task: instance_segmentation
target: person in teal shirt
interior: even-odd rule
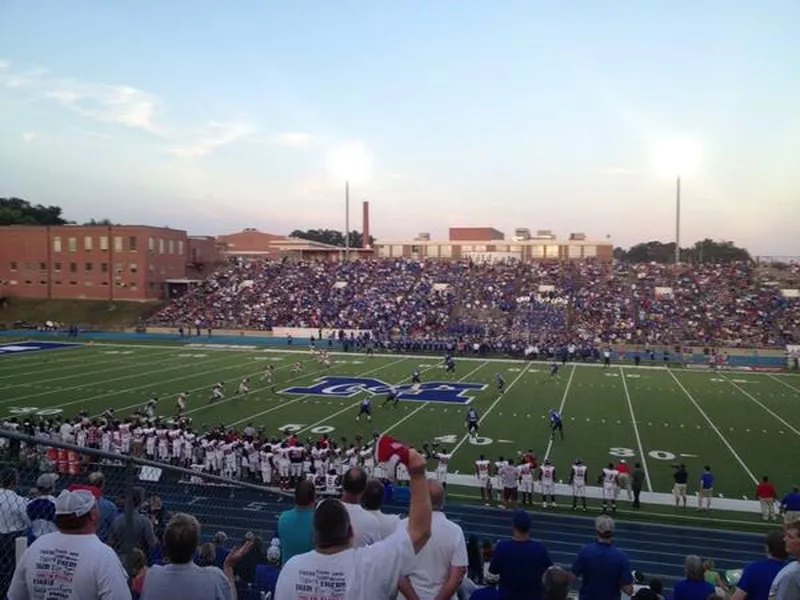
[[[313,527],[315,496],[315,489],[312,481],[302,480],[297,485],[295,491],[295,508],[282,512],[279,518],[277,535],[280,540],[282,553],[281,560],[282,565],[294,556],[311,551],[314,547],[314,531]]]

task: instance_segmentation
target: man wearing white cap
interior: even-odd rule
[[[94,495],[88,490],[69,491],[65,490],[55,499],[55,521],[58,531],[38,538],[24,553],[14,574],[8,594],[8,600],[29,600],[35,598],[56,597],[68,600],[131,600],[131,595],[125,572],[115,552],[95,535],[99,519],[99,512]]]

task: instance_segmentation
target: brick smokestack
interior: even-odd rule
[[[364,200],[362,207],[362,248],[370,248],[370,230],[369,207],[369,202]]]

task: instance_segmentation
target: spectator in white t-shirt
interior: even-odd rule
[[[119,559],[113,549],[101,542],[95,533],[99,522],[100,514],[93,494],[86,490],[70,491],[64,490],[56,499],[56,524],[59,531],[37,538],[21,558],[13,577],[8,594],[9,600],[28,600],[32,598],[62,598],[66,600],[130,600],[131,596],[126,574]]]
[[[10,584],[14,570],[16,538],[25,536],[25,530],[31,524],[27,512],[28,500],[16,493],[19,485],[19,475],[15,468],[6,468],[0,475],[0,598],[4,598]]]
[[[397,529],[400,519],[399,515],[382,513],[381,508],[385,495],[385,491],[383,483],[376,479],[370,479],[367,483],[366,488],[362,496],[361,501],[362,505],[368,513],[374,516],[379,521],[381,539],[385,539],[394,533]]]
[[[366,488],[367,480],[366,471],[359,467],[352,467],[342,477],[342,501],[350,517],[350,524],[353,530],[353,547],[367,546],[382,539],[380,523],[376,517],[361,506],[361,498]]]
[[[425,478],[426,459],[412,449],[409,453],[409,469],[411,480],[411,502],[407,529],[400,529],[388,538],[366,548],[354,547],[354,533],[346,505],[336,499],[324,499],[317,507],[314,518],[316,550],[294,557],[285,564],[278,579],[275,596],[276,600],[295,600],[299,598],[335,596],[344,600],[378,600],[394,596],[399,578],[413,567],[414,557],[428,542],[431,532],[431,501]]]
[[[415,557],[413,569],[400,579],[399,590],[406,600],[450,600],[454,599],[466,573],[468,562],[465,538],[461,527],[448,519],[442,511],[444,503],[444,488],[438,481],[427,481],[431,498],[432,510],[431,539]],[[399,526],[401,530],[408,527],[407,520],[402,520]]]

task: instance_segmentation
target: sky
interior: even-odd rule
[[[331,167],[342,148],[358,148],[364,161],[351,176],[351,228],[360,229],[360,202],[370,200],[372,235],[383,241],[411,239],[422,231],[444,239],[450,226],[492,226],[512,236],[515,228],[550,229],[562,238],[575,231],[625,246],[652,239],[675,240],[675,168],[682,176],[682,246],[706,237],[736,241],[758,255],[800,256],[800,35],[800,3],[795,0],[631,2],[580,0],[569,2],[444,0],[388,2],[338,0],[252,1],[170,0],[37,2],[4,0],[0,7],[0,197],[17,196],[36,203],[61,205],[69,219],[109,218],[117,222],[172,226],[200,235],[229,233],[250,226],[275,234],[310,228],[345,229],[343,171]],[[664,145],[680,149],[669,170],[654,161]]]

